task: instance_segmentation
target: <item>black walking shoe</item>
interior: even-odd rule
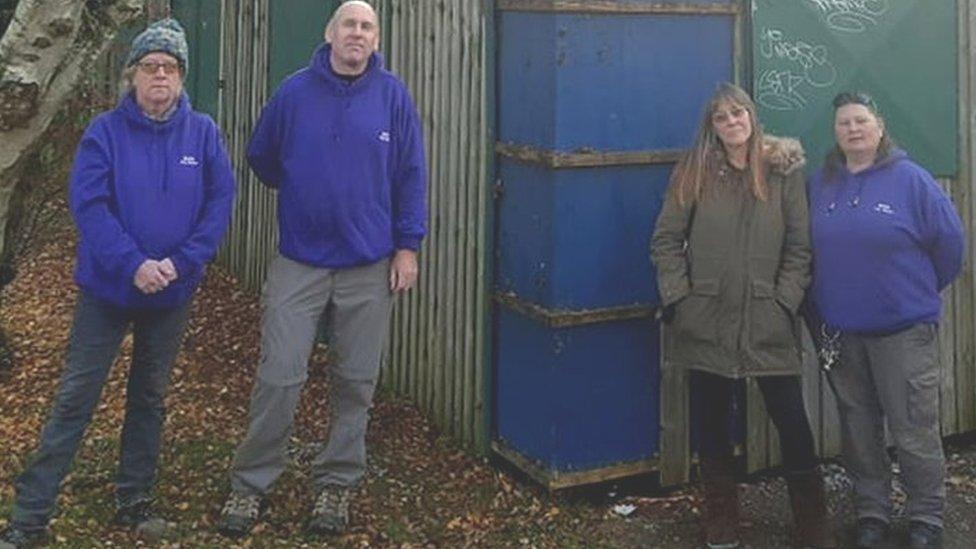
[[[307,528],[310,533],[316,535],[339,535],[345,532],[349,522],[349,507],[352,494],[352,488],[340,486],[325,486],[316,499],[311,518]]]
[[[889,525],[885,522],[879,519],[871,517],[858,519],[857,525],[856,540],[856,547],[860,549],[869,549],[881,547],[885,541],[888,535]]]
[[[141,499],[129,504],[121,505],[117,508],[113,521],[117,525],[132,530],[138,538],[151,542],[157,542],[163,539],[169,531],[170,525],[166,520],[156,515],[152,510],[152,501],[148,499]]]
[[[249,534],[259,518],[263,505],[262,498],[258,495],[244,495],[231,491],[222,509],[220,519],[217,528],[221,534],[228,537],[237,538],[245,536]]]
[[[933,525],[918,521],[911,521],[909,525],[908,540],[908,546],[912,549],[940,549],[944,546],[942,542],[943,536],[943,529]]]
[[[43,529],[35,531],[26,531],[10,526],[0,534],[0,549],[23,549],[41,546],[47,542],[47,530]]]

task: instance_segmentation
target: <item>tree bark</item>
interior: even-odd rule
[[[17,5],[14,15],[0,42],[0,255],[5,250],[10,201],[25,158],[42,142],[63,102],[70,97],[98,57],[105,51],[121,27],[142,13],[145,0],[21,0]]]
[[[150,21],[154,21],[171,16],[171,11],[170,0],[146,0],[145,6],[147,19]]]

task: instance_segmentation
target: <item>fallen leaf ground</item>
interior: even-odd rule
[[[228,484],[226,474],[234,446],[242,434],[254,366],[258,357],[259,300],[218,267],[211,268],[195,300],[184,346],[175,366],[169,395],[164,449],[157,492],[159,508],[177,527],[164,545],[170,547],[570,547],[697,547],[701,502],[696,490],[651,491],[648,479],[550,495],[498,464],[468,455],[438,432],[411,403],[383,390],[379,393],[368,435],[370,465],[366,480],[357,492],[350,533],[338,539],[312,539],[301,530],[314,494],[309,489],[308,462],[328,430],[328,371],[323,348],[316,351],[293,435],[291,454],[293,464],[275,488],[266,518],[244,542],[231,542],[215,533],[214,526]],[[74,235],[67,227],[22,260],[16,279],[1,294],[0,323],[7,333],[14,359],[12,370],[0,376],[0,527],[4,527],[14,495],[13,482],[34,446],[56,390],[77,291],[72,281]],[[54,547],[128,547],[138,543],[128,533],[108,525],[113,509],[112,485],[124,400],[125,369],[131,352],[131,340],[126,339],[71,474],[63,487],[59,513],[52,525]],[[742,487],[746,512],[742,527],[748,547],[788,547],[790,520],[783,481],[770,477],[758,477]],[[948,547],[970,547],[976,516],[976,446],[971,439],[950,448]],[[832,494],[832,503],[850,527],[850,501],[841,485]],[[633,505],[633,512],[625,517],[613,511],[617,504]]]
[[[353,525],[349,534],[332,542],[340,546],[405,546],[520,545],[522,540],[549,546],[587,546],[587,524],[605,509],[557,504],[532,487],[524,486],[441,437],[412,404],[381,390],[367,437],[371,455],[368,475],[353,506]],[[182,351],[175,364],[167,404],[164,449],[157,491],[159,508],[178,525],[171,545],[199,547],[230,545],[212,528],[228,486],[226,473],[235,443],[242,437],[254,366],[258,360],[258,296],[241,290],[236,281],[218,268],[211,268],[195,300]],[[0,431],[3,441],[0,474],[0,523],[4,524],[14,495],[13,481],[33,449],[57,387],[77,292],[72,280],[73,235],[69,231],[22,261],[16,280],[3,290],[0,320],[10,340],[15,365],[0,382]],[[52,526],[56,546],[125,546],[133,543],[128,533],[107,525],[113,509],[112,486],[124,400],[126,369],[131,353],[131,338],[127,338],[104,390],[102,399],[59,501],[60,511]],[[317,545],[303,535],[302,526],[314,494],[309,490],[308,462],[328,430],[328,377],[324,350],[319,349],[311,361],[311,376],[300,404],[290,455],[294,464],[276,486],[267,518],[241,546],[258,547]]]

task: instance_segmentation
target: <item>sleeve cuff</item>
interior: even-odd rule
[[[686,278],[683,278],[679,281],[669,284],[663,285],[660,289],[661,298],[662,302],[660,306],[665,307],[674,304],[690,294],[690,284]]]
[[[395,250],[405,249],[415,251],[415,252],[419,250],[422,238],[423,237],[419,237],[403,235],[396,238],[395,241]]]
[[[130,282],[134,283],[135,276],[139,268],[148,258],[139,253],[133,253],[130,258],[125,267],[126,273]]]
[[[777,288],[776,295],[776,300],[785,307],[793,314],[796,314],[802,301],[803,295],[802,291],[798,293],[785,290],[782,288]]]
[[[177,272],[177,277],[182,278],[191,276],[196,272],[197,268],[196,264],[190,261],[181,253],[177,253],[170,256],[170,258]]]

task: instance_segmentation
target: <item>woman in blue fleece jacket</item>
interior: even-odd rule
[[[0,547],[25,547],[40,540],[54,511],[59,486],[68,471],[126,331],[133,328],[133,350],[127,385],[125,418],[122,433],[120,464],[115,484],[118,508],[114,521],[123,526],[145,528],[166,524],[151,517],[148,507],[160,449],[165,393],[184,329],[191,298],[228,225],[234,194],[233,174],[216,125],[208,116],[194,112],[182,88],[187,64],[187,46],[182,28],[173,19],[155,23],[133,41],[125,74],[132,87],[115,109],[97,117],[85,131],[78,149],[70,181],[70,208],[78,229],[76,280],[80,290],[64,371],[55,406],[42,433],[38,450],[16,483],[17,495],[9,527],[0,538]]]
[[[908,497],[907,512],[911,547],[940,547],[944,504],[944,460],[939,432],[939,396],[940,378],[937,328],[941,306],[939,293],[959,274],[963,255],[963,232],[953,205],[929,173],[893,146],[874,101],[866,94],[845,92],[834,99],[836,147],[809,183],[814,269],[810,298],[824,325],[813,327],[839,351],[838,364],[828,373],[837,397],[841,419],[843,458],[854,479],[858,547],[874,547],[884,543],[890,519],[890,465],[885,447],[884,425],[886,421],[895,444]]]

